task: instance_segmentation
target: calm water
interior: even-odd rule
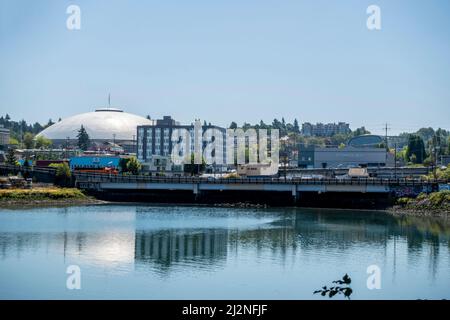
[[[0,298],[78,299],[82,298],[171,299],[324,299],[311,292],[347,273],[352,277],[353,299],[450,299],[450,221],[413,218],[395,218],[379,212],[371,212],[295,209],[248,209],[106,205],[98,206],[12,210],[0,209]],[[68,265],[78,265],[81,270],[81,290],[68,290],[66,286]],[[381,290],[368,290],[366,284],[368,266],[374,264],[381,268]]]

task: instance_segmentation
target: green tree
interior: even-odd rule
[[[128,167],[127,165],[129,161],[129,158],[121,158],[119,161],[119,167],[121,172],[124,173],[128,172]]]
[[[17,165],[17,159],[15,155],[15,150],[12,148],[10,148],[9,150],[8,148],[8,152],[6,156],[6,163],[10,165]]]
[[[266,124],[265,124],[263,120],[260,120],[259,128],[262,129],[269,129],[270,126]]]
[[[10,145],[17,146],[19,145],[19,142],[16,138],[10,137],[9,142]]]
[[[52,141],[51,140],[44,137],[44,136],[41,135],[37,137],[35,143],[35,147],[39,149],[47,149],[52,145]]]
[[[300,132],[299,123],[298,125],[298,120],[296,119],[294,119],[293,128],[294,133],[298,133]]]
[[[23,142],[26,149],[31,149],[33,148],[35,143],[34,139],[34,135],[32,133],[28,132],[26,132],[23,139]]]
[[[418,135],[409,135],[408,141],[407,152],[407,156],[410,161],[415,164],[419,164],[423,163],[423,162],[426,157],[426,153],[424,143],[422,138]]]
[[[82,124],[81,127],[77,135],[78,142],[78,146],[81,150],[86,151],[89,147],[90,143],[90,139],[88,134],[86,130]]]
[[[332,145],[336,146],[336,145],[338,146],[342,144],[344,144],[345,145],[349,138],[348,135],[342,134],[336,134],[331,137],[330,136],[330,141]]]
[[[358,136],[367,134],[371,134],[370,133],[363,125],[361,128],[357,128],[353,133],[353,136]]]
[[[416,134],[417,135],[423,139],[421,140],[428,142],[435,134],[435,132],[433,128],[429,127],[430,128],[422,128],[417,131]]]
[[[237,127],[237,123],[233,121],[233,123],[232,121],[229,127],[231,129],[236,129]]]
[[[450,137],[448,140],[448,147],[447,154],[450,155]]]
[[[55,176],[55,182],[60,185],[66,186],[70,183],[71,177],[71,171],[69,165],[65,162],[61,163],[53,163],[48,166],[56,169]]]
[[[139,174],[139,173],[141,169],[141,165],[139,161],[138,161],[136,157],[132,157],[131,159],[130,157],[126,165],[128,171],[135,175]]]

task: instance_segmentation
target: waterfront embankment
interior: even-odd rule
[[[435,216],[450,217],[450,191],[446,190],[444,191],[435,192],[428,194],[423,193],[414,198],[400,198],[396,200],[396,204],[388,210],[391,214],[398,215],[423,216]]]
[[[49,187],[45,187],[29,189],[21,189],[17,188],[0,190],[0,207],[31,206],[52,206],[71,205],[94,204],[104,203],[104,201],[98,200],[93,197],[85,195],[81,190],[74,188],[62,188],[51,186]]]

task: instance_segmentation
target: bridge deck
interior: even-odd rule
[[[409,179],[382,179],[378,178],[350,179],[307,179],[295,178],[291,179],[277,178],[220,178],[216,179],[193,177],[158,177],[123,175],[112,175],[84,173],[75,174],[78,187],[84,189],[109,190],[113,189],[136,190],[191,190],[195,193],[202,191],[222,191],[227,190],[240,191],[269,191],[292,192],[293,195],[299,192],[370,192],[385,193],[390,192],[392,188],[400,186],[413,187],[423,187],[428,188],[436,185],[439,181],[431,180]]]

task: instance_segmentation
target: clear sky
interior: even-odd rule
[[[173,0],[155,1],[77,0],[73,1],[55,0],[0,0],[0,114],[9,113],[13,119],[44,122],[105,106],[110,92],[113,106],[120,106],[126,111],[154,118],[170,115],[182,122],[192,122],[196,117],[226,127],[231,121],[255,123],[262,119],[266,122],[285,116],[286,121],[332,122],[347,121],[354,128],[364,125],[375,133],[381,133],[384,122],[389,122],[392,134],[402,131],[411,131],[423,126],[450,128],[450,0],[417,1],[347,0],[334,1],[326,0],[293,1],[279,0]],[[81,7],[81,30],[66,29],[66,9],[71,3]],[[366,8],[374,3],[381,8],[381,31],[368,31]]]

